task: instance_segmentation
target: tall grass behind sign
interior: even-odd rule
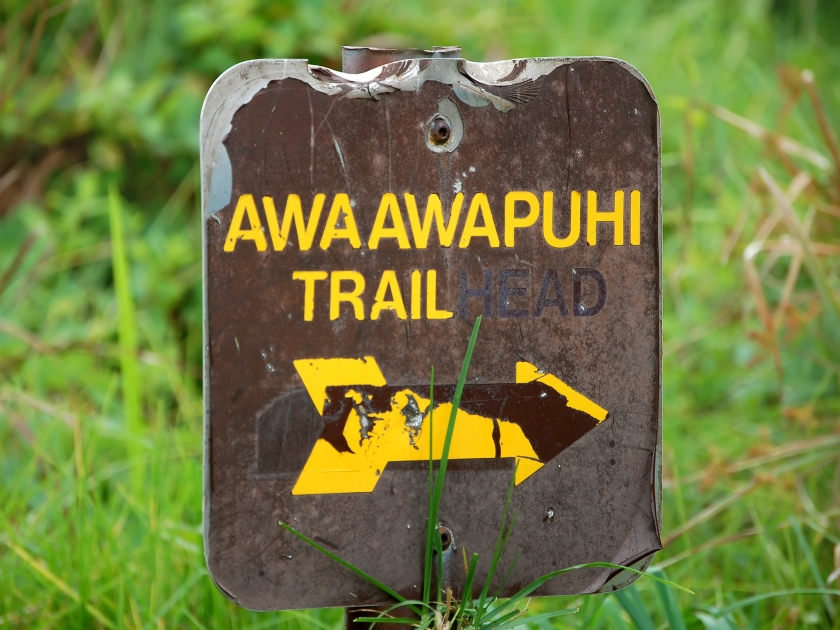
[[[619,60],[603,58],[547,58],[475,63],[460,59],[458,48],[382,55],[375,68],[350,64],[353,73],[338,72],[299,60],[258,60],[234,66],[216,81],[205,100],[201,124],[205,285],[205,550],[211,574],[222,592],[244,607],[267,610],[383,603],[380,591],[277,525],[283,521],[410,599],[422,598],[429,456],[440,458],[465,344],[477,315],[484,319],[456,417],[440,514],[455,551],[491,558],[510,479],[515,474],[510,508],[519,513],[505,556],[521,555],[501,593],[510,595],[535,578],[564,567],[597,561],[644,568],[660,548],[661,403],[660,154],[658,108],[650,87],[636,70]],[[562,575],[539,588],[538,595],[598,592],[628,584],[635,575],[596,567]],[[456,593],[465,579],[462,562],[453,562],[446,579]],[[437,384],[432,395],[427,377],[434,364]],[[486,577],[487,567],[478,566],[476,580]]]

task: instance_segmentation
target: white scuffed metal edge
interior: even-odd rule
[[[537,79],[559,67],[581,59],[617,63],[643,83],[655,103],[655,98],[649,84],[635,68],[623,61],[607,57],[569,58],[522,59],[480,63],[456,59],[408,59],[408,68],[401,73],[378,80],[384,66],[359,74],[349,74],[309,65],[306,60],[285,60],[263,59],[244,62],[232,67],[220,76],[211,87],[202,107],[200,129],[203,213],[206,218],[229,204],[232,177],[231,166],[223,142],[230,130],[233,114],[271,81],[294,78],[321,92],[332,95],[343,93],[348,98],[361,98],[378,100],[385,94],[396,91],[417,91],[427,81],[434,81],[454,86],[456,96],[467,105],[484,106],[491,104],[500,111],[509,111],[515,104],[482,88],[482,84],[491,87],[506,87]],[[524,64],[524,68],[512,81],[500,81],[518,65]],[[323,79],[313,75],[313,69],[322,73]]]

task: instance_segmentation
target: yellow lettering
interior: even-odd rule
[[[436,287],[436,270],[429,270],[427,273],[427,294],[426,298],[427,312],[427,319],[431,320],[448,319],[454,316],[453,312],[446,310],[438,310],[436,307],[437,292]]]
[[[320,248],[326,250],[334,239],[344,239],[348,240],[353,248],[357,249],[361,247],[361,243],[357,227],[348,195],[344,193],[339,193],[335,197],[330,210],[322,237],[320,241]],[[344,226],[339,228],[338,224],[340,218],[343,219]]]
[[[445,247],[450,247],[452,243],[462,207],[464,198],[463,193],[459,193],[453,198],[448,224],[444,223],[441,200],[437,194],[429,194],[423,221],[421,226],[416,200],[414,195],[406,193],[404,196],[408,215],[416,248],[423,249],[427,247],[433,220],[436,224],[439,236],[440,246]]]
[[[493,218],[489,206],[489,202],[485,193],[477,193],[473,198],[471,202],[466,221],[459,243],[459,248],[464,248],[468,247],[472,238],[481,236],[487,237],[491,247],[499,247],[500,242]],[[484,226],[476,226],[475,223],[479,210],[481,212]]]
[[[397,317],[402,320],[407,318],[406,311],[396,275],[395,271],[391,270],[384,270],[371,310],[370,317],[371,320],[377,320],[382,310],[392,310],[396,311]],[[390,300],[385,300],[387,291],[390,291],[391,296]]]
[[[304,321],[313,321],[314,312],[315,281],[327,279],[328,275],[326,271],[295,271],[292,276],[294,280],[300,280],[304,282]]]
[[[570,206],[570,225],[569,234],[563,238],[557,238],[554,234],[553,228],[554,222],[553,216],[554,206],[554,194],[550,191],[545,191],[543,197],[543,226],[544,238],[549,245],[556,248],[566,248],[571,246],[577,242],[580,234],[581,198],[580,192],[576,191],[571,191]]]
[[[421,319],[421,283],[422,279],[420,270],[413,270],[411,276],[411,319],[416,320]]]
[[[514,230],[517,228],[522,228],[531,226],[536,222],[539,216],[539,199],[532,193],[524,191],[515,191],[507,193],[505,197],[505,214],[504,237],[505,247],[514,247]],[[523,217],[516,217],[515,212],[515,205],[517,201],[525,201],[529,206],[529,211],[527,215]]]
[[[247,194],[240,196],[237,203],[223,249],[226,252],[234,252],[237,240],[250,240],[254,241],[257,251],[266,251],[267,245],[253,195]],[[242,224],[246,213],[250,229],[243,229]]]
[[[410,249],[410,245],[396,195],[392,193],[386,193],[382,198],[377,214],[375,218],[368,245],[369,249],[377,249],[381,239],[386,238],[396,238],[400,249]],[[393,223],[393,227],[389,228],[385,226],[386,217],[390,214]]]
[[[361,273],[353,271],[335,271],[331,273],[330,282],[330,319],[335,320],[339,318],[340,314],[340,306],[342,302],[350,303],[353,307],[354,315],[357,320],[364,320],[364,306],[360,296],[364,290],[365,286],[365,280]],[[345,280],[352,281],[355,286],[350,292],[342,292],[341,287],[341,282]]]
[[[623,245],[624,239],[624,191],[619,190],[615,192],[614,201],[614,212],[597,212],[597,196],[596,192],[590,190],[587,194],[587,243],[591,246],[596,245],[597,223],[602,222],[612,222],[614,226],[614,245]]]
[[[312,245],[320,216],[325,202],[326,197],[323,193],[315,195],[308,223],[304,219],[300,197],[295,194],[288,194],[283,218],[282,227],[278,228],[277,214],[273,198],[269,196],[264,196],[263,201],[274,251],[282,251],[287,244],[292,222],[294,222],[298,238],[298,243],[300,250],[309,250]]]
[[[631,217],[630,240],[630,245],[640,245],[640,190],[633,190],[631,193]]]

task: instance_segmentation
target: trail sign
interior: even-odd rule
[[[471,63],[452,48],[423,51],[345,50],[345,73],[310,65],[304,60],[258,60],[234,66],[216,81],[205,100],[201,123],[205,301],[205,552],[210,573],[222,592],[242,606],[259,610],[381,604],[387,600],[375,588],[278,527],[282,520],[412,599],[421,596],[429,448],[439,459],[461,361],[476,315],[484,317],[455,428],[449,473],[440,514],[459,549],[480,553],[477,581],[486,575],[507,491],[516,464],[513,508],[520,513],[502,564],[522,553],[502,594],[510,594],[545,572],[594,560],[645,568],[660,548],[661,407],[660,152],[658,106],[643,76],[622,61],[604,58],[550,58]],[[587,568],[544,584],[536,594],[573,594],[618,588],[633,581],[634,575]],[[434,433],[429,428],[431,366],[436,370]],[[464,577],[460,560],[452,564],[450,582],[456,592]]]

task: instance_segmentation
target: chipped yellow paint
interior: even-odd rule
[[[367,356],[363,358],[302,359],[294,361],[294,365],[309,394],[319,413],[322,414],[325,402],[327,401],[326,388],[332,386],[366,385],[377,386],[384,386],[386,382],[373,356]]]
[[[421,414],[426,414],[430,401],[405,388],[393,396],[389,411],[376,414],[374,423],[367,433],[367,438],[362,438],[362,419],[354,409],[350,412],[343,433],[352,453],[340,453],[324,439],[318,440],[292,492],[296,495],[365,492],[372,492],[387,463],[395,461],[429,461],[430,438],[433,446],[433,459],[441,459],[452,406],[449,402],[435,407],[434,435],[430,436],[428,415],[424,417],[419,427],[413,428],[406,425],[406,419],[401,410],[409,404],[409,397],[413,397]],[[458,410],[449,456],[451,460],[464,459],[494,458],[496,454],[493,436],[493,419]],[[501,437],[501,456],[517,458],[519,464],[515,481],[518,484],[543,466],[519,425],[505,421],[498,421]],[[358,392],[351,390],[346,395],[358,403],[362,398]]]
[[[518,424],[505,421],[499,421],[500,435],[500,456],[504,458],[511,457],[516,458],[517,464],[515,479],[515,484],[518,485],[538,470],[543,466],[529,441]]]
[[[526,361],[518,361],[516,365],[516,383],[526,383],[538,380],[556,391],[566,398],[569,407],[585,413],[601,422],[607,417],[608,411],[575,390],[554,375],[540,372],[536,366]]]
[[[396,461],[428,461],[431,441],[433,459],[440,461],[452,408],[451,403],[438,404],[435,409],[434,435],[430,435],[428,411],[430,401],[408,388],[395,392],[387,411],[363,419],[354,405],[342,431],[351,452],[338,452],[326,439],[318,439],[292,491],[294,495],[372,492],[387,464]],[[316,408],[322,414],[327,397],[326,388],[332,386],[385,386],[386,382],[374,358],[370,356],[361,359],[304,359],[293,362]],[[496,446],[493,438],[494,420],[459,409],[449,455],[450,460],[496,458]],[[517,486],[544,466],[519,424],[498,419],[500,456],[504,458],[515,458],[517,465],[515,480]],[[537,367],[525,361],[516,363],[516,383],[526,383],[539,380],[565,397],[569,407],[583,412],[600,422],[606,418],[608,412],[551,374],[541,373]],[[412,397],[423,419],[413,427],[403,412],[409,405]],[[363,393],[350,388],[344,395],[358,405],[363,402]]]

